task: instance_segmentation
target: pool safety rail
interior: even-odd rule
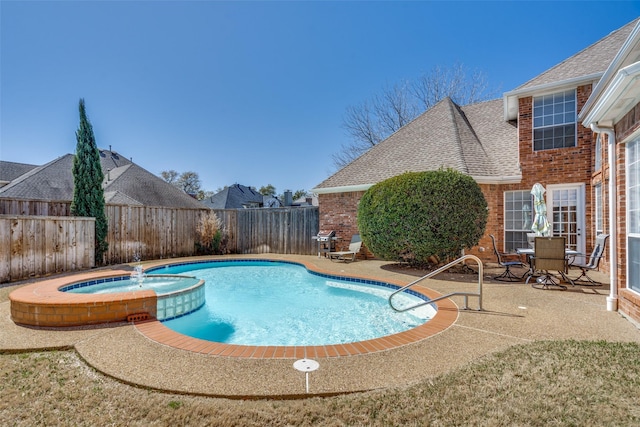
[[[389,304],[394,311],[398,312],[402,312],[418,308],[452,296],[464,296],[464,304],[463,309],[468,310],[468,296],[478,296],[478,311],[482,311],[483,265],[481,260],[477,257],[473,255],[465,255],[428,274],[393,292],[388,299]],[[394,296],[410,288],[424,280],[432,277],[447,270],[455,265],[460,264],[469,259],[475,261],[478,266],[478,289],[477,293],[465,292],[453,292],[427,301],[421,302],[415,305],[404,308],[398,308],[394,306],[392,300]]]

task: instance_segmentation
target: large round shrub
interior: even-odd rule
[[[417,265],[430,264],[430,258],[435,256],[439,262],[447,261],[459,256],[462,249],[476,246],[484,232],[488,214],[487,203],[477,183],[470,177],[453,170],[438,170],[425,172],[407,173],[388,179],[373,186],[363,195],[358,208],[358,226],[363,242],[374,255],[385,260],[395,260]]]

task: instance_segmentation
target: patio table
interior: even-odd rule
[[[520,255],[525,255],[529,266],[529,273],[525,276],[527,276],[527,283],[530,278],[534,276],[535,270],[532,259],[535,253],[535,250],[531,248],[516,248],[516,253]],[[565,251],[565,258],[570,259],[575,259],[576,256],[581,255],[581,253],[575,250],[566,248]],[[572,286],[575,284],[569,279]],[[567,262],[569,266],[572,262]],[[566,268],[564,273],[568,272]]]

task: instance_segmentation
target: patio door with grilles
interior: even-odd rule
[[[584,184],[568,184],[566,185],[549,185],[547,188],[547,209],[548,217],[551,221],[552,236],[565,236],[568,248],[575,250],[581,253],[585,253],[585,188]]]

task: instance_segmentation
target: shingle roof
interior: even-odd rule
[[[211,197],[206,199],[201,202],[205,207],[212,209],[234,209],[241,208],[248,205],[262,205],[264,202],[264,196],[252,188],[238,184],[233,185],[225,188]]]
[[[612,32],[608,35],[595,43],[563,61],[539,75],[520,86],[516,90],[524,89],[561,81],[569,80],[581,77],[604,73],[619,50],[632,31],[638,19],[637,19]]]
[[[37,167],[37,165],[33,165],[29,164],[19,163],[4,161],[0,161],[0,182],[8,182],[12,181],[22,175]]]
[[[519,179],[520,175],[518,159],[516,128],[503,120],[501,99],[460,107],[449,98],[445,98],[433,107],[318,185],[315,190],[367,185],[371,185],[402,173],[436,170],[442,167],[455,169],[481,180],[500,181],[506,178]]]
[[[518,98],[528,96],[573,88],[583,84],[593,83],[600,79],[623,45],[639,19],[637,19],[614,31],[600,40],[525,83],[517,88],[504,94],[504,120],[516,119],[518,115]]]
[[[74,155],[67,154],[52,161],[42,166],[35,168],[12,181],[6,186],[0,188],[0,197],[5,198],[30,199],[56,201],[68,201],[72,200],[73,192],[73,180],[71,171]]]
[[[147,171],[134,163],[116,168],[105,174],[105,192],[118,192],[146,206],[155,206],[181,208],[187,208],[202,209],[201,203],[178,188],[166,182],[159,177]]]
[[[110,204],[119,204],[190,208],[203,208],[199,202],[179,189],[147,171],[117,153],[107,150],[100,150],[100,159],[105,179],[104,183],[105,201]],[[73,180],[72,169],[74,154],[67,154],[44,165],[33,169],[10,182],[7,186],[0,188],[0,198],[28,199],[58,201],[71,201],[73,197]]]

